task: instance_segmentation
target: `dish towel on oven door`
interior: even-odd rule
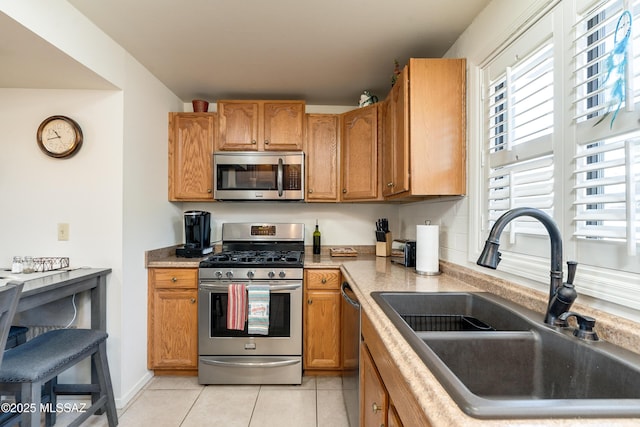
[[[248,334],[268,335],[269,323],[269,285],[250,285],[248,288],[248,305],[249,309],[248,316]]]
[[[227,316],[227,329],[240,330],[244,330],[247,311],[246,313],[247,302],[245,284],[229,284],[228,287]]]

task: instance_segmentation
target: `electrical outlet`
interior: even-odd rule
[[[69,224],[67,223],[58,223],[57,228],[58,241],[68,241],[69,239]]]

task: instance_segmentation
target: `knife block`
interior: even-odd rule
[[[383,242],[376,242],[376,256],[385,257],[387,257],[391,255],[392,242],[392,236],[391,232],[387,232],[385,235],[385,241]]]

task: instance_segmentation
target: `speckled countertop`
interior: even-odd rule
[[[640,426],[640,418],[604,419],[585,418],[573,419],[529,419],[481,420],[470,417],[461,410],[389,320],[369,294],[375,291],[487,291],[517,303],[541,314],[541,322],[546,306],[546,293],[525,287],[447,262],[441,262],[441,276],[424,276],[416,274],[415,270],[391,263],[388,258],[376,257],[369,247],[358,247],[358,257],[330,257],[325,250],[322,255],[311,255],[311,250],[305,254],[305,268],[340,268],[344,277],[352,286],[362,306],[390,353],[396,355],[395,359],[403,380],[410,385],[418,401],[434,427],[455,425],[480,427],[497,426]],[[597,319],[596,329],[600,338],[640,354],[640,324],[576,303],[572,309]],[[146,253],[146,267],[194,268],[198,266],[199,258],[175,258],[175,248],[167,248]]]

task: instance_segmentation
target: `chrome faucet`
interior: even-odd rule
[[[577,263],[573,262],[568,263],[569,270],[567,283],[563,284],[562,257],[562,242],[560,232],[554,220],[548,215],[542,211],[534,208],[523,207],[513,209],[500,216],[493,226],[487,239],[483,250],[477,261],[478,265],[490,268],[496,269],[502,254],[498,251],[500,235],[509,222],[520,216],[531,216],[543,224],[549,234],[551,246],[550,265],[550,278],[549,301],[546,312],[544,322],[553,326],[566,326],[566,320],[558,319],[561,314],[568,311],[577,296],[574,289],[573,284]]]

